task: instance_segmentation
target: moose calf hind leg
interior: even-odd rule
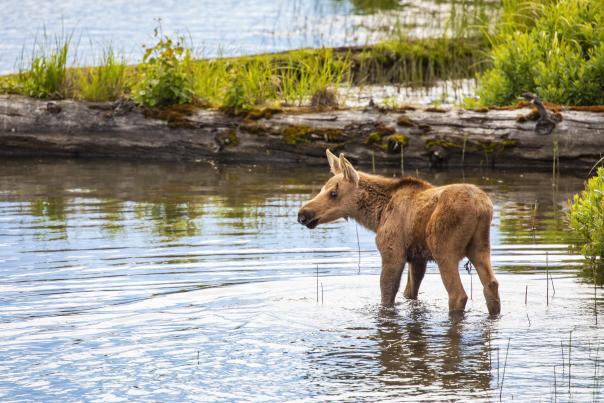
[[[448,259],[438,260],[437,258],[437,263],[439,267],[440,274],[448,294],[449,300],[449,311],[452,313],[459,312],[463,312],[468,298],[461,281],[458,268],[458,264],[459,260],[455,261],[454,259]]]
[[[485,286],[484,287],[483,291],[485,298],[488,310],[490,315],[498,315],[501,310],[501,306],[499,294],[498,289],[498,281],[494,279]]]
[[[490,262],[490,250],[484,250],[480,251],[472,250],[468,257],[475,267],[483,286],[483,294],[484,294],[488,310],[490,315],[499,315],[501,308],[500,298],[498,289],[499,285],[494,275]]]
[[[418,294],[420,286],[424,276],[426,269],[426,262],[418,261],[414,261],[409,264],[408,274],[408,278],[406,286],[404,293],[405,298],[410,299],[417,299]]]

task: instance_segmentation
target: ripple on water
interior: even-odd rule
[[[126,163],[67,163],[59,161],[8,162],[0,174],[0,354],[0,399],[20,401],[107,400],[370,400],[497,400],[500,390],[505,400],[550,400],[554,392],[554,365],[558,400],[599,400],[599,334],[594,315],[594,289],[576,274],[582,258],[568,251],[570,236],[558,222],[565,198],[582,186],[581,179],[565,178],[556,202],[548,181],[538,174],[494,173],[465,173],[463,179],[454,173],[421,173],[436,184],[463,180],[483,186],[493,198],[496,208],[492,231],[493,261],[501,286],[503,312],[499,319],[488,319],[478,277],[462,269],[462,281],[471,298],[462,321],[448,318],[446,295],[435,265],[430,263],[418,302],[400,299],[394,311],[379,308],[379,259],[371,234],[360,228],[358,246],[353,222],[338,222],[311,232],[295,224],[296,207],[325,179],[325,171],[256,168],[251,176],[246,167],[215,170],[197,166],[149,164],[145,169]],[[572,329],[571,397],[568,393],[568,343]],[[596,305],[604,305],[601,290],[596,290]],[[508,340],[510,344],[503,385],[503,369]],[[546,266],[554,282],[546,282]]]

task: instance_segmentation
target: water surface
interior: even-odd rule
[[[379,308],[379,258],[371,233],[357,226],[342,220],[311,231],[296,224],[297,207],[317,191],[328,176],[327,169],[284,166],[232,166],[20,159],[0,161],[0,401],[151,400],[156,401],[309,400],[463,400],[474,399],[536,401],[601,400],[600,338],[594,309],[604,310],[602,293],[581,276],[581,258],[566,247],[572,239],[562,218],[567,198],[582,187],[582,178],[564,174],[554,188],[548,174],[488,171],[442,172],[419,171],[420,176],[436,184],[465,181],[484,187],[496,204],[492,228],[493,264],[501,285],[502,316],[489,319],[477,276],[460,268],[465,287],[471,297],[465,317],[457,322],[448,318],[446,294],[435,266],[430,264],[418,301],[405,301],[400,295],[394,312]],[[546,272],[554,278],[547,289]]]
[[[184,35],[200,57],[229,56],[269,52],[308,47],[360,45],[383,38],[385,33],[397,30],[414,37],[424,37],[441,33],[446,19],[451,15],[452,4],[464,9],[471,5],[479,5],[476,9],[482,9],[484,1],[463,2],[434,0],[428,1],[368,0],[200,0],[159,0],[150,1],[136,0],[86,1],[62,0],[50,2],[31,0],[3,0],[0,22],[0,74],[16,71],[29,64],[33,48],[50,50],[55,38],[71,36],[74,50],[71,62],[82,64],[93,64],[108,45],[123,53],[130,64],[141,60],[143,51],[141,45],[154,45],[153,31],[160,23],[164,33]]]

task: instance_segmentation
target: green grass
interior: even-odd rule
[[[76,88],[74,98],[90,101],[109,101],[117,99],[123,96],[128,92],[126,70],[127,66],[123,58],[118,55],[110,46],[103,53],[94,67],[87,67],[73,70]]]
[[[527,91],[536,92],[547,102],[574,105],[604,104],[604,5],[602,0],[503,0],[495,12],[482,0],[451,3],[451,14],[438,37],[422,39],[412,38],[405,29],[397,25],[388,29],[389,37],[378,44],[344,49],[303,49],[280,53],[207,60],[192,58],[192,51],[182,38],[172,39],[156,33],[157,43],[148,48],[139,65],[128,67],[109,47],[95,67],[76,68],[67,66],[71,45],[69,38],[57,41],[46,51],[37,53],[28,68],[17,75],[0,78],[0,92],[21,94],[41,98],[72,98],[98,101],[113,100],[127,95],[140,104],[152,107],[186,103],[222,108],[237,113],[259,107],[284,105],[309,105],[314,94],[329,91],[337,94],[339,88],[346,85],[389,84],[408,86],[432,86],[443,80],[479,77],[478,93],[482,105],[515,103],[521,93]],[[370,2],[358,2],[364,8]]]
[[[429,85],[438,80],[471,76],[480,68],[481,44],[477,37],[452,39],[443,37],[439,39],[413,40],[400,33],[388,40],[376,45],[346,49],[303,49],[280,53],[208,60],[191,58],[192,52],[181,38],[173,40],[156,32],[157,43],[147,49],[140,64],[129,67],[109,46],[93,67],[82,67],[68,66],[67,61],[72,50],[70,40],[59,41],[47,52],[41,52],[33,58],[30,66],[19,74],[0,78],[0,92],[20,94],[45,99],[71,98],[94,101],[110,101],[125,96],[131,97],[139,104],[152,107],[184,103],[193,103],[213,107],[220,107],[236,112],[264,106],[287,105],[309,105],[314,94],[336,93],[341,86],[381,83],[400,83],[404,85]]]
[[[360,54],[353,59],[354,67],[354,80],[356,84],[374,83],[383,84],[402,83],[412,86],[431,86],[437,81],[471,77],[484,70],[485,50],[489,44],[479,36],[464,38],[436,38],[419,40],[401,37],[385,41],[374,46],[364,48]]]
[[[67,79],[67,64],[69,51],[71,44],[71,36],[66,37],[57,37],[51,46],[49,51],[39,48],[32,58],[31,62],[27,70],[21,71],[13,81],[13,90],[20,92],[29,97],[58,99],[63,98],[69,95],[69,83]]]
[[[279,102],[301,105],[307,103],[315,93],[329,88],[337,90],[339,86],[348,83],[351,69],[351,64],[346,54],[336,54],[330,49],[318,49],[316,50],[300,50],[277,54],[250,56],[235,58],[220,58],[208,60],[196,60],[191,66],[193,89],[196,99],[203,104],[225,108],[236,113],[260,106],[270,105]]]

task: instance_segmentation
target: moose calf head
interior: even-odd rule
[[[308,228],[312,229],[321,224],[331,222],[341,218],[347,218],[356,207],[356,200],[355,195],[357,191],[359,182],[359,174],[348,160],[341,153],[339,158],[326,149],[327,158],[333,175],[322,188],[318,195],[303,205],[299,211],[298,216],[298,222]]]

